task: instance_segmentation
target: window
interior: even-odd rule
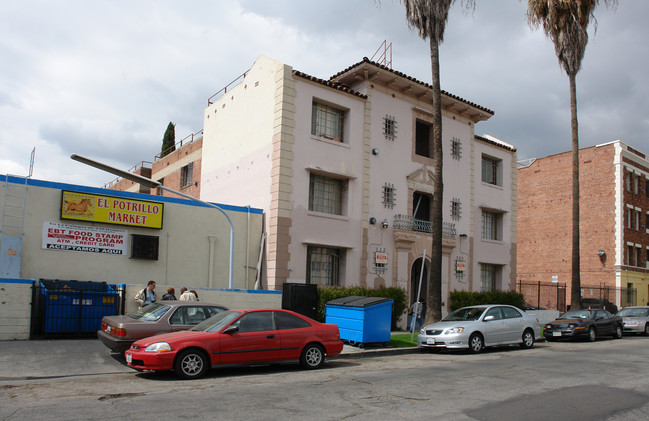
[[[453,220],[460,220],[461,216],[461,203],[460,199],[454,197],[451,203],[451,216]]]
[[[636,266],[636,256],[635,247],[632,245],[627,245],[627,265],[630,266]]]
[[[634,194],[636,194],[636,196],[639,192],[639,185],[640,181],[638,176],[634,175],[633,178],[633,182]]]
[[[488,264],[481,264],[481,292],[496,291],[496,284],[497,272],[498,268],[496,265]]]
[[[457,138],[453,137],[451,140],[451,155],[454,159],[459,160],[461,159],[461,141]]]
[[[635,212],[635,228],[636,230],[640,230],[640,212],[641,211],[637,210]]]
[[[432,232],[431,213],[432,196],[418,192],[413,193],[413,231],[422,232]]]
[[[385,208],[394,208],[396,200],[396,190],[393,184],[385,183],[383,187],[383,203]]]
[[[137,259],[158,260],[159,237],[155,236],[132,234],[131,237],[131,258]]]
[[[390,140],[394,141],[396,137],[397,131],[396,119],[392,116],[386,115],[383,120],[383,132],[386,140]]]
[[[631,191],[631,173],[629,172],[625,172],[625,183],[626,191]]]
[[[494,307],[496,308],[491,308],[485,315],[485,319],[488,317],[493,317],[493,320],[499,320],[503,319],[502,313],[500,307]]]
[[[259,311],[245,314],[231,325],[239,327],[238,333],[252,332],[256,332],[274,330],[274,325],[272,316],[273,312],[269,311]]]
[[[183,306],[177,308],[173,315],[170,317],[169,322],[170,324],[189,325],[194,325],[199,323],[205,320],[206,318],[211,317],[212,314],[206,314],[205,309],[201,306]]]
[[[339,280],[340,262],[342,253],[340,249],[314,246],[308,246],[307,253],[307,275],[306,284],[317,284],[329,286],[339,286]]]
[[[193,181],[193,162],[187,165],[182,167],[181,170],[181,187],[185,187],[191,185]]]
[[[330,106],[313,101],[312,116],[312,128],[311,133],[316,136],[320,136],[343,143],[343,136],[345,113],[344,111]]]
[[[310,327],[311,325],[306,321],[292,314],[276,311],[275,316],[276,326],[278,330],[294,329]]]
[[[495,185],[499,185],[499,180],[498,173],[500,160],[494,159],[489,157],[483,156],[482,159],[482,182],[483,182]]]
[[[483,239],[501,241],[501,232],[500,234],[502,214],[495,212],[484,210],[482,212],[481,230]]]
[[[641,251],[642,251],[641,247],[636,247],[635,250],[636,254],[635,258],[636,262],[636,266],[643,266],[642,255]]]
[[[627,209],[627,228],[630,229],[632,228],[632,210],[628,208]]]
[[[309,210],[311,211],[338,215],[342,215],[343,187],[343,180],[328,177],[311,173],[310,176],[309,199]]]
[[[417,121],[416,124],[416,135],[415,133],[416,140],[415,151],[416,155],[432,158],[430,144],[430,133],[431,125],[423,122]]]
[[[163,189],[162,189],[159,187],[157,187],[156,190],[156,195],[162,196],[163,194]],[[164,178],[162,178],[157,181],[160,183],[160,186],[164,186]]]
[[[522,318],[522,315],[517,309],[509,307],[501,307],[502,313],[503,311],[504,318],[509,319],[518,318]]]

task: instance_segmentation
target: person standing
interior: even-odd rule
[[[182,292],[182,293],[179,298],[180,301],[197,301],[197,296],[193,293],[191,291],[185,290],[187,289],[183,287],[183,289],[186,291]]]
[[[149,304],[153,303],[157,301],[157,296],[154,290],[157,283],[151,279],[148,283],[146,288],[136,294],[134,298],[135,303],[141,308]]]
[[[167,289],[167,293],[162,296],[161,300],[165,301],[166,300],[177,300],[177,299],[175,295],[175,290],[172,286]]]

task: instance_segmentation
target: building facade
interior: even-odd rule
[[[264,210],[266,241],[264,282],[268,289],[281,289],[285,282],[340,286],[394,286],[404,288],[414,300],[422,268],[426,280],[431,243],[431,208],[434,192],[433,183],[431,86],[366,58],[327,80],[308,75],[262,55],[237,83],[213,97],[205,110],[200,187],[201,199],[251,205]],[[443,301],[448,302],[448,294],[454,290],[514,289],[516,257],[516,148],[490,136],[475,136],[474,125],[492,117],[493,111],[443,91],[444,206]],[[425,282],[420,295],[425,296]]]
[[[607,299],[618,306],[646,305],[649,298],[649,267],[647,263],[649,250],[649,161],[645,154],[618,140],[580,150],[580,245],[582,298]],[[554,283],[567,285],[566,302],[570,303],[572,228],[572,196],[571,173],[572,151],[534,160],[518,168],[518,280],[525,283]],[[540,297],[541,306],[554,308],[555,297],[549,288],[545,297]]]

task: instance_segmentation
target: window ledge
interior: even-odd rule
[[[481,237],[482,242],[487,243],[488,243],[496,245],[502,245],[506,244],[502,241],[498,240],[493,240],[482,238]]]
[[[503,186],[482,181],[481,184],[486,187],[493,188],[495,188],[499,190],[504,190]]]
[[[338,141],[321,136],[311,135],[311,139],[317,141],[341,147],[348,149],[351,149],[351,146],[347,143],[342,142],[344,141]]]
[[[307,215],[317,217],[327,218],[342,221],[349,221],[350,219],[349,217],[342,215],[331,214],[313,211],[307,211]]]

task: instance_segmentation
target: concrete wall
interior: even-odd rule
[[[4,279],[0,278],[0,340],[22,340],[29,339],[30,332],[31,316],[32,280],[24,280]]]

